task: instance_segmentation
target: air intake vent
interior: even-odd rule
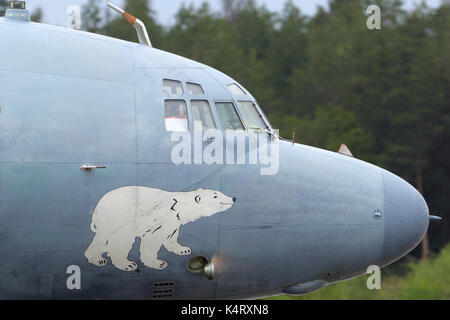
[[[154,283],[154,287],[173,287],[175,285],[174,282],[156,282],[158,283]]]
[[[172,297],[174,290],[172,289],[168,289],[164,290],[154,290],[153,293],[153,298],[167,298]]]
[[[160,282],[154,283],[153,298],[158,299],[171,298],[174,294],[175,288],[175,283],[173,282],[168,281],[166,282]]]

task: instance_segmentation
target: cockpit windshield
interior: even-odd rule
[[[211,129],[216,129],[216,127],[213,115],[209,104],[208,101],[198,100],[192,100],[191,102],[191,106],[193,117],[194,122],[200,122],[202,125],[202,129],[206,131],[206,130]]]
[[[240,86],[235,83],[232,83],[227,86],[230,92],[235,98],[237,101],[240,113],[241,113],[242,119],[247,129],[261,129],[265,131],[271,131],[270,126],[255,102],[251,101],[248,101],[248,96],[246,92]]]
[[[235,109],[233,103],[225,102],[223,103],[216,103],[216,109],[223,129],[226,130],[244,130],[244,127],[240,119],[238,114]]]
[[[254,102],[248,101],[239,101],[238,103],[243,119],[245,123],[248,128],[257,128],[261,129],[270,130],[269,126],[266,123],[262,115],[259,111]]]
[[[235,95],[239,96],[243,96],[247,95],[239,86],[233,83],[231,84],[229,84],[228,87],[232,94]]]

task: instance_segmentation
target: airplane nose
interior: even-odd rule
[[[384,234],[383,257],[383,266],[401,258],[417,246],[422,240],[427,232],[429,221],[429,212],[428,207],[423,197],[415,188],[405,181],[392,173],[384,171],[384,209],[385,221]]]
[[[232,201],[233,199],[233,203],[236,202],[237,198],[235,197],[233,197]]]

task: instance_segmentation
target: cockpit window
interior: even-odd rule
[[[185,92],[183,90],[182,83],[179,81],[163,79],[163,89],[164,93],[174,95],[181,95]]]
[[[198,121],[202,123],[202,126],[203,130],[212,129],[216,129],[216,125],[211,110],[209,103],[207,101],[199,100],[192,100],[191,103],[192,115],[194,122]]]
[[[204,91],[201,85],[193,83],[189,83],[189,82],[185,85],[187,85],[187,90],[190,96],[191,95],[204,95]]]
[[[230,90],[233,95],[243,96],[247,94],[237,85],[233,83],[233,84],[228,85],[229,90]]]
[[[188,120],[187,109],[185,101],[181,100],[165,100],[165,125],[167,131],[176,132],[188,131],[189,129]]]
[[[243,119],[246,124],[248,128],[257,128],[269,130],[270,129],[267,125],[262,115],[259,111],[254,102],[248,101],[239,101],[238,103]]]
[[[215,103],[216,107],[222,127],[225,130],[229,129],[234,130],[244,130],[244,127],[234,106],[233,103],[227,102],[223,102],[219,103]]]

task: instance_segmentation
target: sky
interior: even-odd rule
[[[47,23],[65,26],[68,17],[67,8],[71,5],[75,5],[82,6],[88,0],[27,0],[27,8],[32,11],[37,7],[41,7],[44,11],[44,22]],[[153,6],[153,10],[156,11],[156,17],[159,22],[165,25],[169,26],[173,24],[175,14],[178,10],[183,2],[187,4],[192,3],[197,7],[206,0],[152,0]],[[327,7],[328,0],[292,0],[300,8],[303,13],[310,15],[314,14],[318,6]],[[285,2],[284,0],[256,0],[260,4],[265,4],[267,8],[273,11],[281,11]],[[221,0],[208,0],[212,8],[218,12],[221,8]],[[419,3],[423,0],[403,0],[407,9],[413,8],[415,4]],[[435,8],[440,5],[441,0],[424,0],[430,8]],[[107,1],[119,6],[123,4],[123,0],[103,0],[105,8]]]

